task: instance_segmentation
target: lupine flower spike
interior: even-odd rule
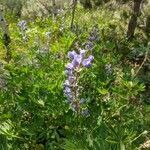
[[[20,23],[19,21],[18,26],[20,29],[23,40],[26,41],[28,40],[26,33],[27,27],[27,22],[24,20],[20,21]]]
[[[73,50],[68,52],[68,57],[70,60],[70,62],[66,65],[65,69],[65,73],[67,77],[67,78],[64,83],[64,91],[66,98],[67,96],[67,101],[70,105],[70,108],[75,112],[84,116],[88,116],[89,114],[89,110],[87,109],[82,109],[82,105],[86,102],[86,99],[82,98],[80,98],[79,87],[78,83],[80,75],[81,70],[82,70],[85,68],[90,68],[92,65],[93,59],[94,61],[94,56],[92,55],[87,56],[88,52],[92,50],[94,45],[94,39],[96,40],[97,39],[97,35],[96,33],[96,38],[92,38],[93,39],[92,41],[88,40],[87,43],[86,45],[85,43],[85,49],[79,49],[79,50],[78,54],[77,52]],[[90,40],[91,35],[91,33],[89,38]],[[94,37],[93,33],[92,36],[93,37]]]

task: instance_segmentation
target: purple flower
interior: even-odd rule
[[[93,29],[90,34],[90,37],[88,38],[90,42],[99,41],[100,37],[99,32],[98,25],[95,25],[93,28]]]
[[[85,49],[90,50],[92,50],[94,46],[94,44],[90,41],[88,41],[85,45]]]
[[[73,96],[72,98],[72,93],[65,93],[65,94],[67,98],[67,102],[70,103],[72,102]]]
[[[18,25],[19,26],[24,26],[28,23],[24,20],[23,20],[19,22]]]
[[[76,55],[78,56],[75,56],[72,62],[72,63],[75,68],[80,66],[81,63],[83,58],[81,55]]]
[[[70,71],[74,69],[74,67],[72,63],[69,63],[66,67],[67,70]]]
[[[68,56],[71,61],[66,67],[65,72],[67,75],[67,79],[64,83],[64,92],[70,105],[70,108],[74,111],[78,113],[79,111],[81,116],[82,115],[85,117],[89,116],[89,110],[83,106],[87,106],[83,104],[86,102],[86,99],[80,98],[80,86],[78,86],[79,76],[80,78],[80,72],[82,69],[82,67],[86,67],[87,68],[91,66],[94,59],[95,58],[91,55],[86,58],[85,57],[88,53],[88,51],[92,50],[94,46],[94,44],[93,42],[97,40],[99,38],[98,33],[98,29],[95,27],[92,31],[89,37],[89,41],[88,41],[82,46],[86,46],[85,47],[84,49],[79,48],[78,51],[79,53],[74,52],[76,51],[70,51],[68,52]]]
[[[77,78],[73,76],[69,76],[68,79],[70,83],[70,84],[74,84],[74,83],[76,79]]]
[[[68,86],[69,88],[70,85],[69,80],[66,80],[63,85],[67,87]]]
[[[22,31],[23,29],[23,31],[27,29],[27,25],[26,27],[27,23],[25,20],[23,20],[19,22],[18,25],[19,26]]]
[[[90,40],[91,42],[96,40],[96,37],[94,36],[90,36],[89,38],[89,42]]]
[[[65,88],[65,92],[66,94],[71,93],[71,91],[70,87],[66,86]]]
[[[69,76],[73,75],[73,70],[70,69],[66,69],[65,72],[66,75]]]
[[[82,49],[80,51],[80,55],[82,58],[85,57],[86,50]]]
[[[94,58],[91,54],[88,58],[83,60],[82,64],[83,66],[89,68],[87,67],[91,67],[92,63],[92,62]]]
[[[77,55],[78,54],[74,51],[70,51],[68,52],[68,56],[72,61]]]

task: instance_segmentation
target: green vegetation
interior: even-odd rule
[[[0,19],[5,18],[4,23],[1,19],[0,38],[0,150],[141,150],[150,148],[150,37],[150,25],[148,19],[150,15],[148,9],[149,3],[144,0],[138,16],[136,28],[131,38],[126,35],[132,14],[131,1],[119,2],[102,1],[98,6],[97,1],[91,1],[91,8],[86,8],[83,1],[69,7],[65,6],[62,11],[56,7],[57,11],[56,15],[53,15],[53,7],[42,4],[43,8],[42,12],[47,9],[46,14],[39,15],[31,10],[29,10],[30,14],[21,12],[29,12],[25,7],[25,1],[18,1],[18,5],[12,9],[8,7],[9,1],[0,1],[5,11],[0,12]],[[75,9],[73,23],[71,29],[72,11],[73,7]],[[77,55],[85,50],[84,58],[81,58]],[[82,62],[91,55],[92,60]],[[69,85],[63,85],[68,78]],[[67,66],[72,61],[73,66]],[[78,54],[71,55],[72,51]],[[68,71],[69,76],[67,76],[65,71]],[[70,77],[74,77],[73,82]],[[75,96],[70,98],[71,95]]]

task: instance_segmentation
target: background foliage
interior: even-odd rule
[[[144,1],[133,40],[128,40],[126,37],[127,26],[132,12],[131,2],[125,1],[110,1],[101,1],[98,7],[98,0],[91,1],[91,9],[85,9],[84,1],[77,5],[73,29],[70,29],[72,7],[67,6],[63,6],[63,10],[57,9],[58,13],[54,19],[52,16],[51,5],[44,3],[39,9],[27,7],[24,1],[19,0],[9,1],[1,1],[5,9],[4,14],[8,24],[11,40],[9,47],[11,49],[12,57],[9,63],[5,61],[6,52],[6,48],[3,43],[2,32],[0,32],[0,107],[0,150],[91,150],[127,150],[148,149],[150,137],[150,92],[150,58],[149,27],[146,21],[149,15],[148,7],[150,3]],[[99,40],[95,42],[93,52],[94,60],[92,68],[83,70],[80,77],[81,95],[86,98],[86,106],[89,111],[89,115],[77,115],[70,108],[63,91],[63,84],[66,78],[64,71],[66,65],[69,60],[67,55],[68,51],[74,50],[78,51],[79,47],[83,47],[88,37],[90,32],[95,24],[98,26],[99,34]],[[27,22],[27,29],[22,32],[18,26],[18,22],[25,19]]]

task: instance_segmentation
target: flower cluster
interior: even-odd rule
[[[96,33],[92,34],[90,34],[90,35],[87,42],[84,44],[85,48],[83,49],[79,48],[78,50],[78,54],[77,52],[73,50],[68,52],[68,56],[71,62],[66,65],[65,72],[67,76],[67,80],[65,80],[64,85],[64,92],[67,98],[67,101],[70,105],[71,109],[79,114],[81,114],[84,116],[88,116],[89,112],[88,113],[88,109],[83,109],[82,106],[86,101],[86,99],[82,98],[80,98],[79,88],[80,90],[80,88],[78,84],[79,83],[80,73],[83,68],[90,68],[92,65],[93,59],[94,61],[94,56],[92,55],[91,51],[93,49],[94,45],[94,43],[93,43],[98,37]],[[90,52],[91,54],[89,55],[88,55]]]
[[[90,33],[89,40],[91,42],[97,41],[96,42],[100,40],[99,30],[98,25],[95,25]]]
[[[23,40],[26,41],[28,40],[26,33],[27,27],[27,22],[24,20],[20,21],[20,23],[19,21],[18,26],[20,29]]]
[[[27,22],[24,20],[23,20],[19,22],[18,25],[21,31],[23,31],[27,30]]]
[[[79,99],[79,88],[78,84],[79,76],[81,74],[79,74],[82,69],[82,67],[88,68],[91,67],[92,63],[92,62],[94,59],[95,58],[91,55],[86,58],[85,59],[86,54],[86,50],[80,49],[80,51],[78,55],[75,51],[72,51],[68,52],[68,56],[71,61],[71,63],[68,63],[66,66],[65,72],[67,76],[67,79],[64,84],[64,91],[68,101],[69,102],[71,107],[74,111],[78,112],[82,111],[80,109],[80,105],[86,100],[82,99]]]
[[[85,49],[88,50],[93,50],[94,46],[94,42],[98,42],[100,40],[99,29],[97,25],[95,25],[90,33],[90,36],[88,38],[86,43],[84,43]]]

